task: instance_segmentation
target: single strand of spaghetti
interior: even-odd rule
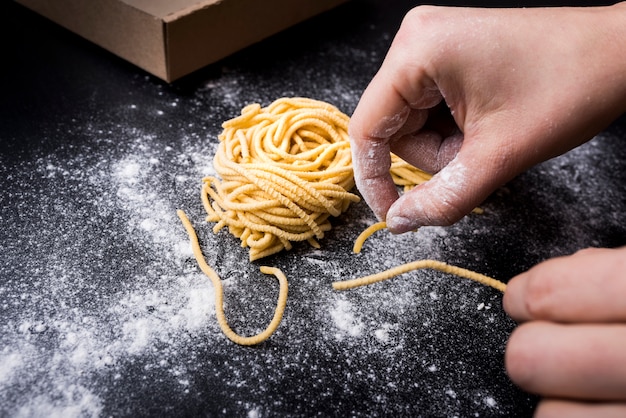
[[[277,123],[270,126],[265,135],[265,139],[270,141],[265,143],[266,147],[265,146],[266,151],[277,155],[286,154],[289,148],[290,137],[285,134],[292,115],[286,114],[279,119]]]
[[[287,300],[288,292],[288,282],[284,274],[279,269],[265,266],[260,267],[261,273],[274,275],[279,280],[279,293],[277,305],[272,319],[264,331],[256,335],[247,337],[241,336],[233,331],[228,324],[223,308],[223,291],[220,278],[217,274],[206,262],[202,253],[196,233],[190,221],[182,210],[177,210],[177,213],[187,232],[191,242],[194,255],[201,269],[210,279],[214,287],[215,299],[216,315],[218,323],[223,333],[232,341],[241,345],[256,345],[268,339],[275,331],[278,327],[282,319]]]
[[[241,156],[244,161],[248,159],[250,159],[250,157],[247,140],[245,136],[242,131],[237,131],[236,137],[238,142],[241,147]]]
[[[366,240],[372,235],[376,232],[385,228],[386,228],[386,222],[378,222],[371,225],[367,228],[359,235],[355,241],[353,248],[353,253],[360,253],[363,245]]]
[[[494,288],[503,292],[506,290],[506,284],[487,276],[462,268],[454,266],[435,260],[421,260],[401,265],[379,273],[351,280],[333,283],[334,290],[345,290],[367,285],[386,280],[391,278],[414,270],[427,268],[433,269],[460,277],[469,279]]]

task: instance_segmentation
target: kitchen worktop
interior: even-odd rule
[[[214,235],[199,198],[202,176],[214,174],[212,160],[223,121],[236,116],[247,103],[267,105],[279,97],[301,96],[328,101],[349,115],[381,61],[410,2],[351,1],[169,85],[12,2],[3,2],[5,54],[0,90],[0,416],[380,416],[467,417],[530,416],[538,399],[508,381],[503,360],[506,341],[516,324],[502,311],[500,291],[435,271],[421,270],[357,290],[333,291],[331,282],[370,274],[413,260],[432,258],[477,271],[505,281],[540,261],[591,246],[626,245],[626,121],[620,119],[590,142],[562,156],[536,166],[496,191],[482,206],[484,214],[468,216],[452,227],[427,227],[398,237],[380,231],[368,240],[360,254],[352,254],[352,242],[375,218],[363,202],[352,205],[320,242],[320,250],[298,243],[293,249],[251,264],[239,240],[224,230]],[[289,280],[289,296],[283,320],[274,336],[258,346],[241,347],[226,339],[216,323],[212,285],[196,266],[185,231],[176,216],[176,209],[185,210],[196,229],[207,261],[223,279],[227,319],[236,331],[247,336],[262,330],[271,318],[279,291],[275,279],[258,272],[262,264],[281,268]]]

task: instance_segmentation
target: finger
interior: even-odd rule
[[[626,417],[626,403],[598,403],[584,402],[561,400],[547,399],[540,402],[534,414],[534,418],[561,418],[565,417],[570,418],[621,418]]]
[[[389,172],[390,166],[390,140],[409,131],[415,131],[422,127],[427,117],[427,112],[423,110],[412,110],[401,96],[395,93],[395,89],[391,88],[385,83],[378,80],[382,77],[377,75],[363,95],[350,121],[349,130],[353,161],[353,167],[356,185],[367,203],[379,219],[384,220],[388,209],[398,197],[398,192]]]
[[[538,321],[520,325],[512,334],[506,347],[505,360],[507,371],[511,379],[524,390],[548,397],[596,400],[626,401],[626,325],[611,324],[607,325],[564,325]]]
[[[563,322],[626,322],[626,251],[626,247],[616,249],[587,249],[570,256],[555,258],[539,264],[528,271],[512,279],[509,283],[503,299],[504,308],[511,317],[519,322],[539,319]]]
[[[380,69],[364,92],[351,118],[349,126],[355,179],[357,187],[368,204],[380,220],[385,219],[388,208],[398,197],[398,192],[389,173],[390,165],[390,140],[411,132],[419,130],[427,118],[429,107],[433,107],[442,101],[442,96],[436,85],[420,65],[420,53],[416,52],[410,57],[406,55],[407,25],[402,25]]]

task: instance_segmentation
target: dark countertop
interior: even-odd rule
[[[422,228],[418,233],[396,236],[380,233],[371,238],[360,255],[351,254],[352,241],[374,218],[362,202],[337,219],[318,251],[304,244],[255,264],[247,262],[247,251],[225,230],[214,236],[205,220],[198,194],[202,176],[212,172],[212,159],[222,121],[234,117],[249,103],[267,104],[281,96],[304,96],[328,101],[350,115],[366,85],[378,67],[409,2],[369,1],[354,1],[271,38],[173,84],[167,84],[11,2],[2,2],[5,59],[2,69],[0,115],[0,416],[442,416],[530,416],[537,399],[517,389],[507,378],[502,360],[506,341],[515,324],[503,313],[499,291],[433,271],[420,271],[362,289],[335,293],[330,284],[422,258],[433,258],[485,273],[504,281],[540,261],[590,246],[626,245],[626,122],[621,119],[585,146],[529,170],[498,191],[484,203],[485,214],[468,217],[450,228]],[[211,283],[200,273],[192,257],[186,235],[174,212],[184,208],[196,227],[208,261],[223,278],[229,322],[242,335],[260,331],[271,318],[277,295],[277,284],[257,271],[260,264],[281,267],[291,283],[286,314],[276,334],[258,347],[240,347],[225,339],[216,324]]]

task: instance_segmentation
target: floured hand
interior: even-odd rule
[[[590,139],[626,109],[626,55],[622,52],[626,39],[626,7],[619,4],[611,7],[577,8],[482,9],[463,8],[417,7],[407,14],[380,69],[364,93],[351,119],[350,128],[355,176],[358,189],[379,219],[385,220],[391,232],[401,233],[426,225],[448,225],[458,220],[478,205],[495,189],[532,165],[562,153]],[[432,180],[399,197],[389,174],[390,150],[417,167],[436,174]]]

